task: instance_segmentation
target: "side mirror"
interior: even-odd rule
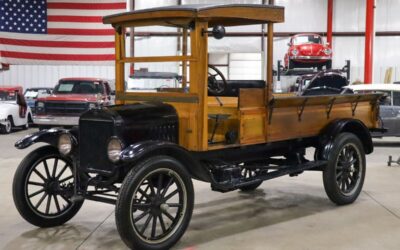
[[[212,35],[215,39],[219,39],[218,40],[223,38],[224,37],[226,32],[224,26],[220,25],[217,25],[213,27],[212,31],[205,31],[204,29],[202,33],[205,34]]]
[[[291,45],[290,41],[289,43],[286,44],[290,47]]]

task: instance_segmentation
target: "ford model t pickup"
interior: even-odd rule
[[[79,126],[70,130],[54,129],[40,131],[17,142],[16,147],[22,149],[38,142],[44,142],[48,144],[29,153],[17,169],[13,184],[13,196],[18,212],[29,222],[40,227],[50,227],[60,225],[71,219],[87,199],[116,205],[115,214],[117,229],[123,241],[130,247],[136,249],[168,249],[178,241],[189,225],[194,203],[193,179],[209,182],[212,190],[222,192],[237,190],[250,191],[256,189],[264,181],[285,175],[297,175],[306,170],[323,171],[323,183],[328,196],[335,204],[342,205],[354,202],[362,189],[366,168],[365,155],[374,151],[369,130],[378,128],[378,94],[298,96],[284,97],[272,93],[273,23],[284,22],[284,8],[274,5],[236,5],[201,5],[173,6],[141,10],[105,17],[104,22],[112,25],[115,30],[116,54],[116,105],[89,110],[80,117]],[[265,80],[228,80],[216,67],[208,64],[208,40],[223,38],[226,26],[267,24],[268,29]],[[180,53],[173,55],[135,57],[127,56],[125,49],[125,30],[130,27],[156,26],[178,27],[182,39]],[[140,63],[156,64],[166,71],[176,70],[183,77],[177,87],[149,81],[141,91],[125,89],[124,68],[127,63],[139,68]],[[315,158],[307,159],[304,151],[309,148],[315,148]]]

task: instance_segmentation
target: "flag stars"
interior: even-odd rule
[[[9,32],[13,32],[38,34],[42,34],[47,32],[47,11],[46,9],[47,1],[43,0],[0,0],[0,31]]]

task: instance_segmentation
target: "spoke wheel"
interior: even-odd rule
[[[166,156],[156,156],[148,159],[133,168],[124,181],[122,185],[120,194],[118,198],[116,210],[116,217],[117,227],[121,237],[128,246],[134,249],[166,249],[176,243],[183,234],[187,227],[191,217],[193,206],[193,187],[189,176],[183,166],[175,160]]]
[[[365,154],[361,142],[354,134],[348,133],[341,133],[335,140],[328,158],[328,164],[323,173],[323,177],[325,190],[329,198],[338,205],[348,204],[354,202],[357,198],[362,188],[365,176]]]
[[[40,227],[49,227],[63,224],[74,216],[80,209],[82,202],[72,202],[70,199],[73,194],[74,183],[75,183],[72,164],[70,160],[60,155],[55,147],[45,146],[32,152],[23,160],[18,168],[14,178],[13,187],[13,194],[15,205],[22,216],[29,222]]]
[[[241,173],[242,177],[244,181],[254,178],[258,174],[259,170],[260,169],[251,169],[244,167],[243,166]],[[242,187],[241,186],[240,190],[245,192],[248,191],[252,191],[256,189],[261,185],[263,181],[259,181]]]

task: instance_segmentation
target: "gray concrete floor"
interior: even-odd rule
[[[331,203],[325,195],[320,172],[307,172],[295,178],[285,177],[266,182],[257,190],[251,194],[235,191],[223,194],[212,192],[206,183],[194,182],[195,190],[195,210],[188,230],[174,249],[339,249],[400,249],[400,167],[386,167],[388,155],[400,156],[400,140],[395,138],[376,141],[375,152],[367,157],[367,173],[364,188],[358,200],[352,205],[339,207]],[[37,228],[24,221],[19,215],[13,204],[11,186],[15,170],[21,160],[32,148],[17,151],[13,146],[15,141],[35,129],[27,131],[16,131],[9,135],[0,135],[0,249],[126,249],[117,232],[114,219],[114,206],[87,201],[77,215],[69,222],[63,226],[46,229]]]

